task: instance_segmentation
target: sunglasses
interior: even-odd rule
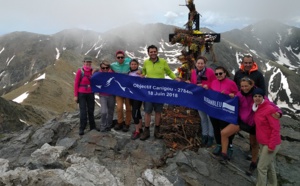
[[[123,55],[122,57],[117,57],[117,59],[124,59]]]
[[[220,73],[215,73],[216,76],[220,75],[218,76],[220,76],[224,73],[222,72],[218,72]]]
[[[109,67],[101,67],[102,70],[109,69]]]

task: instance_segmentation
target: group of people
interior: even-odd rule
[[[132,134],[131,139],[136,140],[134,139],[147,140],[150,136],[150,131],[151,115],[154,109],[155,115],[155,124],[154,137],[159,139],[163,137],[160,133],[160,126],[161,114],[163,110],[163,103],[144,102],[115,95],[111,95],[104,93],[99,93],[101,108],[101,121],[99,130],[102,132],[106,132],[110,130],[112,125],[115,104],[116,104],[117,122],[114,127],[114,130],[121,130],[125,132],[128,132],[132,119],[135,125],[135,129]],[[117,51],[115,55],[117,61],[110,64],[107,60],[100,63],[100,68],[99,72],[107,72],[127,74],[131,76],[135,76],[151,78],[165,78],[165,74],[171,78],[180,81],[170,68],[166,60],[158,57],[158,50],[156,46],[152,45],[148,47],[148,50],[149,59],[145,60],[143,64],[143,68],[139,70],[139,61],[125,56],[125,52],[121,50]],[[96,129],[94,117],[94,93],[92,92],[91,85],[89,80],[92,75],[96,71],[91,68],[92,58],[86,56],[83,61],[83,67],[77,70],[74,87],[74,100],[79,103],[80,113],[80,122],[79,135],[84,135],[84,131],[88,122],[90,126],[90,130]],[[141,107],[143,103],[145,115],[144,117],[145,125],[143,130],[142,126],[142,122]],[[125,106],[125,118],[124,115],[124,104]]]
[[[280,133],[280,126],[279,119],[282,115],[281,110],[267,98],[264,78],[257,65],[254,61],[252,56],[247,55],[242,58],[240,69],[235,74],[233,80],[229,79],[230,75],[225,67],[220,66],[213,69],[206,67],[207,59],[201,55],[195,61],[195,66],[191,71],[190,79],[185,82],[193,84],[225,94],[232,98],[238,96],[239,102],[238,123],[231,123],[218,119],[213,116],[208,116],[204,111],[198,110],[201,119],[202,143],[208,147],[212,146],[215,139],[216,145],[212,152],[214,155],[219,156],[221,163],[227,163],[232,157],[232,143],[235,134],[241,130],[249,133],[250,146],[251,152],[251,163],[246,173],[250,176],[257,167],[258,173],[257,185],[264,185],[268,184],[277,185],[277,179],[274,164],[275,156],[278,151],[281,142]],[[150,130],[151,114],[154,109],[155,115],[155,120],[154,137],[160,139],[162,136],[160,132],[161,114],[163,110],[163,104],[136,100],[104,93],[99,93],[101,108],[101,118],[100,131],[105,132],[110,130],[112,124],[115,102],[117,106],[117,123],[113,129],[128,132],[132,118],[135,125],[135,129],[132,134],[131,139],[147,140],[150,136]],[[116,51],[116,57],[117,61],[111,64],[107,61],[103,61],[100,65],[100,72],[107,72],[127,74],[131,76],[135,76],[151,78],[163,78],[167,75],[174,80],[181,81],[181,79],[176,77],[168,65],[166,60],[158,57],[158,50],[156,46],[152,45],[147,48],[149,59],[144,61],[142,69],[139,69],[139,64],[138,60],[126,57],[124,51]],[[87,117],[89,120],[90,130],[96,129],[94,118],[94,94],[91,89],[89,79],[94,72],[91,68],[92,59],[88,57],[84,57],[83,67],[77,70],[75,81],[74,96],[75,101],[79,103],[80,113],[80,122],[79,135],[83,135],[87,124]],[[143,103],[144,109],[144,129],[142,123],[141,107]],[[124,103],[126,110],[126,117],[124,121],[123,111]],[[258,162],[259,148],[261,152]]]

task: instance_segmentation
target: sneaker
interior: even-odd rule
[[[210,147],[213,145],[214,137],[208,136],[208,140],[206,146],[207,147],[209,148]]]
[[[227,155],[229,160],[232,158],[233,152],[233,148],[231,147],[229,147],[227,151]]]
[[[114,130],[121,130],[123,128],[123,124],[116,124],[114,128]]]
[[[221,146],[221,145],[218,144],[214,149],[212,153],[217,156],[221,155],[221,149],[222,151]]]
[[[229,159],[228,158],[227,154],[223,153],[221,153],[221,158],[220,156],[219,162],[222,164],[227,164]]]
[[[160,127],[159,126],[155,126],[154,133],[154,137],[157,139],[162,139],[163,137],[160,133]]]
[[[123,127],[122,131],[124,132],[128,132],[130,126],[128,125],[123,125]]]
[[[143,133],[143,129],[140,128],[139,131],[140,135],[141,134]],[[133,134],[137,131],[133,130],[135,131],[132,131],[132,135]]]
[[[253,162],[252,161],[249,167],[249,170],[246,171],[246,175],[251,176],[253,175],[253,173],[257,167],[257,164]]]
[[[204,147],[207,143],[208,141],[208,136],[206,135],[202,135],[202,137],[201,142]]]
[[[149,128],[145,128],[143,133],[142,134],[141,133],[140,140],[144,140],[143,141],[149,138],[150,136],[150,132]]]
[[[131,137],[132,140],[136,140],[136,139],[140,138],[140,132],[137,132],[135,130]]]

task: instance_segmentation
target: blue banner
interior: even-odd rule
[[[102,92],[138,100],[143,101],[161,103],[165,103],[173,105],[180,105],[206,112],[209,116],[223,120],[232,123],[237,123],[238,113],[238,98],[231,98],[228,96],[215,91],[205,89],[196,85],[183,82],[178,82],[174,80],[146,78],[136,77],[123,74],[115,73],[96,72],[91,78],[92,88],[93,92]]]

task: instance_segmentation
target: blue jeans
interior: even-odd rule
[[[209,117],[205,112],[198,110],[199,115],[201,119],[202,137],[203,136],[207,136],[214,137],[214,130],[211,122]]]

